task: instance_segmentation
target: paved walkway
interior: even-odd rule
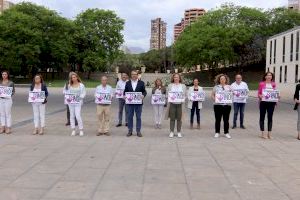
[[[125,127],[115,128],[117,105],[113,104],[113,110],[111,136],[96,137],[97,123],[95,113],[95,105],[91,102],[83,106],[83,115],[86,137],[70,137],[70,129],[65,127],[65,114],[61,89],[51,89],[47,111],[47,134],[43,136],[32,136],[31,107],[26,101],[26,89],[18,89],[13,108],[14,126],[13,135],[0,135],[0,200],[86,200],[90,199],[99,200],[216,200],[300,200],[300,143],[295,139],[296,119],[296,114],[292,109],[292,105],[283,103],[278,106],[274,116],[274,140],[263,140],[259,138],[258,119],[258,108],[256,98],[251,98],[246,110],[246,130],[237,129],[230,132],[233,138],[229,140],[224,137],[213,139],[214,125],[212,106],[210,100],[205,103],[201,115],[202,127],[201,131],[188,129],[188,119],[185,119],[183,131],[184,138],[168,139],[168,121],[163,121],[163,129],[158,131],[153,128],[152,109],[148,97],[144,106],[143,117],[143,138],[138,138],[134,136],[130,138],[125,137],[127,131]],[[92,90],[87,98],[92,102]]]

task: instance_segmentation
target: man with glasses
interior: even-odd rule
[[[237,74],[235,77],[235,82],[231,84],[231,88],[234,93],[233,98],[234,112],[233,125],[232,129],[235,129],[237,126],[237,118],[239,112],[240,114],[240,127],[241,129],[245,129],[244,122],[244,114],[245,106],[246,104],[249,91],[247,83],[246,84],[243,80],[242,82],[242,76],[241,74]]]
[[[142,123],[141,120],[142,108],[143,104],[129,104],[127,105],[128,113],[128,132],[127,137],[128,137],[132,136],[133,128],[133,117],[135,112],[136,118],[136,129],[137,135],[138,137],[142,137],[141,131],[141,127]],[[125,97],[126,92],[140,92],[142,93],[142,97],[144,100],[144,98],[147,94],[144,82],[140,80],[138,80],[138,72],[135,70],[134,69],[131,73],[131,80],[127,81],[125,86],[124,95]]]

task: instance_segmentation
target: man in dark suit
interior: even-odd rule
[[[134,112],[136,115],[136,127],[137,135],[138,137],[142,137],[141,130],[141,117],[143,104],[129,104],[127,105],[128,111],[128,132],[127,137],[128,137],[132,136],[133,128],[133,120]],[[141,92],[143,96],[142,98],[144,99],[144,98],[147,94],[144,82],[140,80],[138,80],[138,72],[135,70],[134,69],[131,73],[131,80],[127,81],[125,86],[124,95],[125,97],[125,93],[128,92]]]

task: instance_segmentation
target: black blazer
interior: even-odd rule
[[[133,90],[131,82],[131,80],[129,80],[128,82],[127,80],[124,91],[124,96],[126,92],[142,92],[143,96],[145,97],[147,94],[145,87],[145,85],[143,81],[139,80],[138,79],[137,85],[135,90]]]
[[[294,95],[294,99],[300,100],[299,99],[299,94],[300,88],[300,84],[297,84]],[[298,108],[298,103],[296,103],[294,107],[294,110],[297,110]]]

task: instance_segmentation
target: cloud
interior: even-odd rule
[[[167,43],[170,44],[173,38],[173,28],[174,24],[178,23],[183,16],[185,9],[194,8],[203,8],[207,10],[218,7],[224,3],[228,2],[228,0],[211,0],[209,1],[189,0],[117,0],[41,0],[27,0],[47,7],[56,11],[66,17],[73,18],[82,11],[89,8],[97,8],[114,10],[121,18],[125,19],[125,29],[124,31],[125,45],[130,46],[137,46],[147,50],[149,49],[150,33],[150,20],[160,16],[167,24]],[[238,5],[242,5],[267,9],[282,6],[286,6],[288,0],[274,0],[270,1],[252,0],[233,0],[229,1]],[[21,0],[10,0],[16,3],[23,1]]]

